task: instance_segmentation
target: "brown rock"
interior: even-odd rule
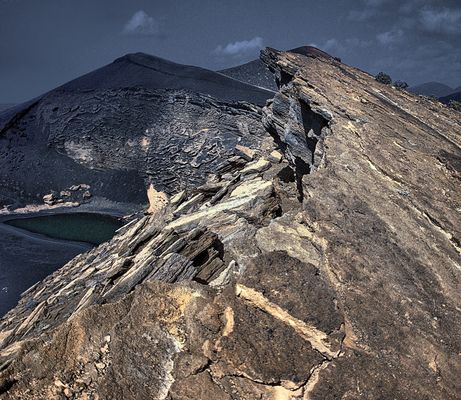
[[[236,145],[235,148],[235,153],[243,158],[248,161],[252,161],[255,157],[256,153],[255,150],[249,148],[245,146],[240,145]]]
[[[43,202],[48,205],[52,205],[55,204],[56,200],[54,194],[48,194],[43,196]]]
[[[61,197],[69,197],[73,194],[68,190],[64,190],[66,191],[61,191],[60,194]]]
[[[274,163],[278,163],[281,162],[283,156],[282,155],[279,151],[275,150],[273,150],[270,154],[268,158],[268,160]]]
[[[149,207],[147,211],[148,214],[157,215],[161,213],[167,207],[168,203],[168,197],[165,193],[157,191],[151,183],[147,191],[147,195],[149,202]]]
[[[263,172],[270,168],[270,164],[266,159],[262,158],[258,160],[250,163],[249,163],[240,171],[242,175],[248,175],[250,174]]]

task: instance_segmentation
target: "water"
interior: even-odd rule
[[[84,242],[97,245],[109,240],[114,236],[116,230],[124,224],[121,221],[111,216],[98,214],[82,213],[71,213],[67,214],[58,214],[14,219],[6,221],[3,223],[35,233],[42,234],[55,239]]]
[[[11,219],[7,221],[0,222],[0,317],[16,305],[21,293],[37,282],[54,272],[77,255],[89,250],[96,245],[112,238],[115,232],[123,223],[113,217],[99,214],[77,213],[70,214],[59,214]]]

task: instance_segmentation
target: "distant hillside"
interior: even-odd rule
[[[416,86],[410,87],[408,90],[413,93],[421,95],[430,96],[440,97],[447,96],[455,90],[449,86],[442,83],[436,82],[428,82]]]
[[[451,101],[456,101],[461,102],[461,88],[457,88],[458,91],[447,96],[441,97],[440,96],[440,101],[443,103],[447,104]]]
[[[14,104],[0,104],[0,112],[8,109],[14,106]]]
[[[275,91],[277,90],[277,87],[274,76],[268,69],[262,61],[258,59],[249,62],[238,66],[218,71],[219,72],[225,75],[246,83],[256,86]]]

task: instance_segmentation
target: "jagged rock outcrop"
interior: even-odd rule
[[[374,78],[319,52],[286,53],[266,48],[261,59],[275,72],[281,89],[264,111],[264,124],[278,147],[212,176],[194,192],[173,194],[162,213],[132,221],[110,242],[81,255],[24,294],[20,304],[3,318],[0,327],[0,398],[175,399],[459,399],[461,364],[460,227],[460,171],[461,121],[457,113],[440,104],[377,83]],[[284,161],[267,155],[275,151],[284,153]]]
[[[58,193],[75,184],[84,183],[92,186],[92,195],[96,198],[119,202],[142,204],[146,202],[146,190],[151,182],[160,190],[171,193],[202,183],[207,174],[213,172],[232,155],[236,144],[260,148],[265,133],[261,123],[261,108],[274,93],[235,80],[218,73],[200,68],[176,64],[156,57],[143,54],[132,54],[123,57],[104,67],[68,83],[32,101],[0,113],[0,205],[40,203],[43,196],[53,191]]]

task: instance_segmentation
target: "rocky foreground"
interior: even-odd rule
[[[24,294],[19,305],[4,317],[0,326],[0,397],[6,399],[306,399],[461,399],[461,266],[460,219],[461,115],[440,104],[375,82],[372,77],[319,52],[297,54],[265,49],[261,58],[276,75],[280,90],[263,110],[262,121],[269,139],[263,147],[241,148],[197,189],[169,196],[150,188],[151,214],[131,222],[110,242],[81,255]]]

